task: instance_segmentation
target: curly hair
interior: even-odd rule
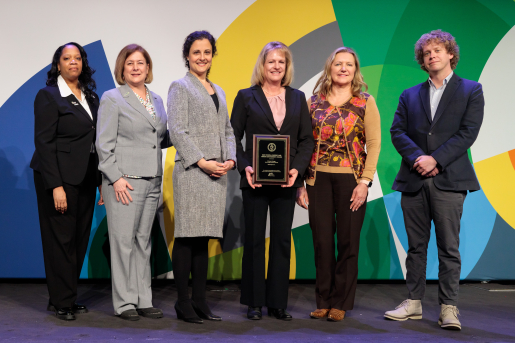
[[[328,96],[331,92],[332,84],[331,71],[331,67],[337,54],[342,53],[351,53],[354,57],[356,68],[353,80],[351,85],[352,95],[361,99],[364,97],[363,92],[363,87],[365,92],[368,90],[368,86],[365,82],[360,70],[360,63],[358,57],[356,53],[352,48],[346,47],[340,47],[335,50],[327,59],[325,63],[324,69],[313,90],[313,95],[321,95]]]
[[[450,65],[453,71],[456,67],[460,58],[459,47],[456,42],[455,38],[449,33],[438,29],[422,35],[415,45],[415,59],[420,66],[423,71],[429,72],[424,65],[424,60],[423,49],[427,44],[434,43],[439,43],[443,44],[447,52],[448,53],[454,55],[450,62]]]
[[[58,69],[58,65],[63,51],[66,46],[72,45],[78,48],[81,56],[82,62],[82,71],[78,79],[79,87],[87,98],[91,99],[96,88],[96,83],[92,76],[95,72],[89,65],[86,53],[82,46],[77,43],[73,42],[69,42],[59,47],[54,53],[50,69],[47,73],[47,78],[46,85],[51,86],[56,86],[58,77],[60,73]]]
[[[294,70],[291,50],[283,42],[273,41],[266,44],[261,51],[256,62],[251,78],[251,84],[256,85],[263,86],[265,79],[265,74],[264,67],[268,54],[274,50],[281,51],[284,55],[286,60],[286,64],[285,73],[281,82],[281,86],[289,86],[293,80]]]
[[[215,38],[207,31],[194,31],[187,36],[185,40],[183,45],[182,52],[183,58],[185,62],[185,66],[190,69],[188,58],[192,44],[196,41],[199,40],[207,39],[210,43],[212,47],[212,54],[213,58],[217,53],[216,42]],[[207,72],[206,77],[208,77],[211,68],[209,68]]]

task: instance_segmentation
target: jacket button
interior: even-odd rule
[[[111,153],[114,153],[114,149],[111,149]]]
[[[427,134],[430,136],[433,134],[431,133]]]
[[[156,131],[155,127],[152,132],[155,133]]]
[[[95,129],[94,125],[93,127],[92,125],[92,129]]]
[[[154,144],[153,149],[156,149],[156,145],[155,146]]]

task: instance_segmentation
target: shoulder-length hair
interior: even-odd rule
[[[265,80],[264,71],[264,65],[266,61],[267,56],[270,52],[274,50],[278,50],[283,52],[286,60],[285,74],[281,82],[281,86],[289,86],[293,80],[294,70],[292,58],[292,54],[290,50],[283,42],[274,41],[270,42],[264,46],[259,55],[254,68],[251,79],[251,85],[257,85],[262,86]]]
[[[423,49],[427,44],[434,43],[439,43],[443,44],[447,52],[448,53],[454,55],[450,62],[450,65],[453,71],[455,69],[460,59],[459,48],[454,37],[449,33],[438,29],[422,35],[416,43],[415,46],[415,58],[422,70],[428,72],[424,64],[424,60]]]
[[[153,79],[153,75],[152,70],[153,64],[149,54],[142,46],[135,44],[129,44],[122,49],[119,53],[115,63],[115,67],[114,74],[116,81],[119,85],[125,85],[126,83],[124,79],[123,73],[126,59],[132,54],[137,51],[141,52],[145,58],[146,62],[149,66],[149,70],[145,82],[147,84],[151,83]]]
[[[365,82],[360,70],[360,65],[358,57],[355,51],[348,47],[340,47],[335,50],[327,59],[325,63],[324,69],[313,90],[313,95],[321,95],[328,96],[331,92],[333,82],[331,76],[331,66],[334,61],[337,54],[342,53],[349,53],[353,55],[355,62],[356,70],[352,81],[351,88],[352,95],[355,97],[363,98],[363,87],[365,92],[368,90],[368,86]]]
[[[58,67],[59,62],[63,51],[66,46],[72,45],[78,48],[81,56],[82,62],[82,71],[78,79],[79,87],[87,98],[92,98],[93,93],[96,89],[96,83],[92,76],[95,72],[89,65],[86,53],[82,46],[77,43],[73,42],[69,42],[59,47],[54,53],[50,69],[47,73],[47,78],[46,85],[51,86],[56,86],[58,77],[60,74]]]

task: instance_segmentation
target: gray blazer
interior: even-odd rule
[[[201,82],[188,71],[184,78],[174,81],[170,87],[168,97],[168,108],[170,136],[177,150],[175,161],[180,161],[186,169],[203,158],[207,160],[219,158],[223,161],[231,159],[236,161],[235,144],[234,134],[229,120],[227,106],[224,91],[217,85],[211,83],[219,99],[219,111],[217,112],[213,101]]]
[[[177,150],[173,175],[173,185],[175,220],[174,237],[222,237],[226,201],[227,185],[227,175],[217,178],[211,177],[201,170],[196,164],[202,158],[207,160],[214,159],[219,161],[236,160],[236,149],[234,133],[230,124],[224,91],[216,84],[211,84],[216,93],[219,103],[219,110],[217,111],[213,100],[202,84],[195,76],[188,72],[184,78],[174,81],[170,87],[168,97],[168,122],[171,138]]]
[[[98,113],[96,146],[99,157],[99,169],[111,185],[124,175],[130,175],[144,177],[162,176],[162,156],[161,149],[171,145],[167,132],[167,118],[162,99],[156,94],[151,92],[151,100],[157,113],[155,122],[128,85],[123,85],[118,88],[107,91],[102,96]]]

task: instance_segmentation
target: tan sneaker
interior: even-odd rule
[[[385,312],[384,317],[393,320],[400,321],[404,321],[408,319],[422,319],[422,309],[421,300],[417,300],[405,299],[401,304],[397,306],[395,310]]]
[[[441,312],[439,318],[438,323],[442,328],[452,330],[461,330],[461,324],[458,318],[459,311],[457,307],[452,305],[441,304]]]

